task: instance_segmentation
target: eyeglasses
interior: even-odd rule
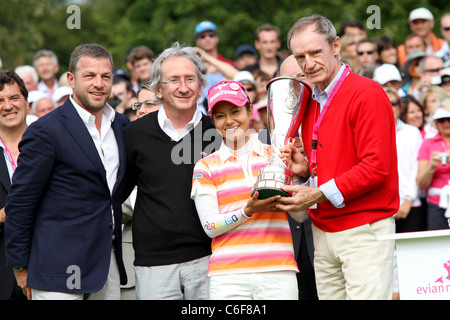
[[[197,38],[204,39],[207,37],[212,38],[213,38],[217,35],[215,33],[212,33],[208,34],[204,34],[197,36]]]
[[[446,31],[446,32],[450,31],[450,27],[442,27],[442,30]]]
[[[447,121],[448,122],[450,122],[450,118],[439,118],[441,119],[437,119],[435,120],[439,123],[443,123]]]
[[[424,19],[416,19],[411,21],[409,21],[413,24],[420,24],[428,22],[430,20]]]
[[[427,69],[423,70],[426,72],[435,73],[440,71],[443,70],[443,67],[439,67],[441,68]]]
[[[371,55],[375,52],[373,51],[359,51],[356,53],[360,56],[365,55],[363,54]]]
[[[172,87],[178,87],[183,83],[184,83],[188,86],[193,84],[199,81],[199,79],[194,77],[189,77],[184,80],[178,79],[170,79],[167,81],[160,81],[161,84],[166,84]]]
[[[400,101],[398,100],[391,100],[390,102],[392,106],[399,106],[400,105]]]
[[[134,110],[138,110],[142,107],[147,108],[151,108],[159,105],[163,102],[159,100],[147,100],[140,102],[136,102],[131,105],[132,109]]]

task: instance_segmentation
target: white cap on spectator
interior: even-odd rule
[[[375,69],[374,72],[373,79],[381,85],[383,85],[390,81],[400,81],[401,83],[402,79],[400,73],[398,69],[395,65],[391,64],[383,64]]]
[[[67,86],[59,86],[54,92],[52,98],[55,103],[58,103],[59,100],[65,96],[68,96],[72,94],[72,88]]]
[[[438,107],[435,111],[433,115],[433,120],[436,120],[446,118],[450,118],[450,112],[449,112],[443,108],[442,107]]]
[[[46,96],[43,92],[37,90],[33,90],[28,93],[28,99],[27,99],[30,104],[35,102]]]
[[[434,20],[434,17],[430,10],[422,7],[420,8],[414,9],[414,10],[410,12],[409,19],[409,21],[417,20],[418,19],[430,20]]]
[[[237,82],[244,83],[250,83],[255,84],[255,80],[252,74],[248,71],[244,70],[239,72],[235,75],[233,80]]]

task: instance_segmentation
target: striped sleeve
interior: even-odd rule
[[[192,182],[191,198],[193,199],[198,194],[217,194],[217,190],[215,185],[213,182],[210,169],[205,159],[200,159],[194,167]]]

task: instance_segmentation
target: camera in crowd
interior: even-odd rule
[[[122,100],[117,97],[112,97],[112,98],[108,100],[108,104],[113,108],[115,109],[122,101]]]
[[[439,155],[441,160],[441,163],[444,167],[448,162],[449,164],[449,160],[448,155],[447,153],[440,153]]]

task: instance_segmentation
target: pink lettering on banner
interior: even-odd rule
[[[446,293],[450,293],[450,259],[441,266],[443,267],[440,272],[442,272],[440,277],[439,277],[435,280],[433,284],[430,283],[426,286],[418,286],[416,289],[417,294],[422,295],[426,295]]]
[[[421,294],[419,295],[426,294],[447,293],[449,293],[450,291],[450,285],[433,285],[429,284],[428,286],[421,286],[417,287],[417,294]]]

